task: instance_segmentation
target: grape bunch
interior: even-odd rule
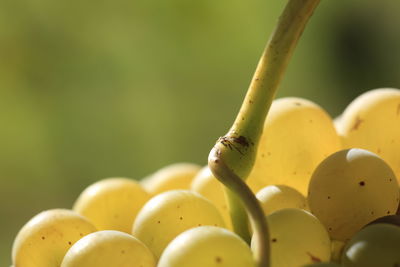
[[[400,266],[400,213],[399,209],[400,181],[400,89],[385,88],[372,90],[356,98],[334,122],[322,108],[308,100],[293,97],[278,99],[273,102],[265,124],[254,166],[247,181],[264,213],[269,231],[268,241],[270,245],[269,267],[331,266],[388,267]],[[88,186],[79,196],[71,209],[54,209],[41,212],[24,225],[15,238],[12,251],[13,267],[207,267],[256,267],[257,263],[253,255],[259,245],[258,239],[255,234],[250,242],[234,232],[230,215],[230,207],[225,186],[215,178],[209,168],[187,163],[169,165],[138,182],[127,178],[107,178]],[[254,232],[251,224],[249,231]]]

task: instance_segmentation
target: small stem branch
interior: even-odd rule
[[[262,133],[263,125],[279,84],[282,78],[294,49],[308,21],[320,0],[289,0],[267,45],[261,57],[239,113],[233,125],[226,135],[220,138],[210,152],[209,161],[209,166],[215,177],[228,187],[230,191],[234,192],[237,196],[228,193],[229,202],[234,229],[244,240],[249,241],[247,217],[243,209],[242,202],[251,217],[258,243],[256,257],[260,267],[269,266],[268,260],[269,250],[269,238],[264,216],[259,214],[261,210],[255,197],[244,182],[252,169],[256,156],[258,143]],[[236,198],[241,198],[241,203]]]
[[[231,170],[230,170],[228,166],[215,155],[211,154],[209,158],[209,164],[210,168],[215,170],[214,175],[217,177],[225,177],[220,181],[226,186],[241,199],[249,215],[254,231],[254,237],[258,242],[254,252],[254,257],[259,267],[269,267],[269,255],[270,251],[269,244],[269,234],[264,213],[257,199],[251,190],[244,181]]]

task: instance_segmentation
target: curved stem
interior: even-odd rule
[[[269,234],[264,213],[257,199],[251,190],[244,181],[231,170],[229,168],[222,160],[220,160],[218,155],[214,154],[210,154],[209,159],[209,165],[212,170],[214,170],[213,174],[217,177],[223,177],[220,181],[239,197],[243,203],[249,215],[254,231],[254,237],[258,242],[254,252],[256,261],[260,267],[265,267],[269,266],[269,255],[270,251],[269,244]]]
[[[214,175],[232,191],[239,195],[228,194],[230,200],[234,230],[249,243],[249,234],[247,224],[247,217],[240,202],[235,198],[239,197],[249,213],[253,209],[258,209],[258,202],[252,200],[247,194],[251,193],[243,181],[247,178],[254,164],[258,144],[262,133],[264,122],[278,86],[282,78],[294,49],[308,21],[320,0],[289,0],[267,45],[261,57],[239,113],[233,125],[226,135],[220,138],[212,149],[209,158],[209,166]],[[255,233],[258,237],[259,247],[268,240],[267,236],[263,237],[259,234]],[[261,266],[268,266],[268,260],[265,259],[265,255],[261,254],[259,260]],[[261,216],[254,216],[255,212],[252,217],[254,226],[266,224],[264,219],[260,222],[253,221]],[[265,245],[265,254],[269,253],[268,245]],[[235,180],[241,179],[242,184]],[[264,226],[259,226],[260,232]]]

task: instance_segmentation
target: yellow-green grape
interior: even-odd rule
[[[12,251],[12,257],[13,265],[17,267],[59,267],[64,256],[68,249],[78,240],[84,236],[97,230],[86,218],[70,210],[58,209],[54,209],[42,212],[35,216],[27,223],[23,227],[19,232],[13,244]]]
[[[267,185],[281,184],[290,186],[296,189],[303,194],[307,194],[307,187],[312,173],[316,166],[327,156],[341,148],[340,140],[334,127],[333,122],[329,115],[319,106],[307,100],[299,98],[282,98],[273,102],[265,123],[256,158],[254,167],[247,180],[249,185],[255,193]]]
[[[157,267],[255,267],[256,265],[249,247],[241,238],[232,232],[222,228],[211,226],[203,226],[191,229],[184,232],[175,238],[167,247],[162,254]]]
[[[123,232],[112,230],[105,230],[89,234],[78,241],[68,250],[62,262],[61,267],[109,267],[113,266],[118,267],[156,267],[156,261],[150,250],[140,241],[136,238]]]
[[[191,190],[195,191],[208,199],[216,206],[223,217],[226,225],[228,229],[232,229],[232,225],[228,206],[228,202],[225,194],[224,185],[215,178],[209,168],[206,166],[196,175],[192,182],[191,186]]]
[[[270,235],[271,257],[270,267],[298,267],[307,264],[319,262],[326,262],[330,260],[331,246],[329,235],[320,221],[312,214],[304,210],[291,208],[276,211],[266,217]],[[256,243],[256,239],[252,238],[252,248],[255,249]]]
[[[146,178],[141,181],[141,183],[147,191],[154,195],[170,190],[179,189],[190,189],[191,182],[196,174],[200,171],[201,167],[200,165],[189,163],[175,163],[167,166],[159,170],[153,174]]]
[[[355,234],[346,247],[342,257],[342,265],[345,267],[392,267],[400,266],[400,228],[396,226],[388,224],[375,224],[367,227]]]
[[[282,185],[272,185],[265,187],[258,192],[257,192],[256,196],[260,203],[264,211],[265,215],[268,215],[277,210],[288,208],[308,209],[307,201],[305,197],[299,192],[295,189],[288,186]]]
[[[208,200],[199,194],[188,190],[174,190],[162,193],[152,198],[146,203],[138,214],[133,225],[132,234],[146,244],[158,259],[162,252],[170,241],[171,241],[178,235],[184,231],[194,227],[205,225],[224,226],[223,219],[215,206]]]
[[[125,178],[108,178],[95,183],[86,188],[81,194],[75,203],[73,209],[75,211],[91,220],[98,230],[117,230],[129,233],[131,232],[132,225],[137,213],[146,202],[150,199],[151,195],[137,182],[133,180]]]
[[[350,149],[340,151],[333,154],[323,161],[316,169],[312,176],[309,187],[308,201],[311,212],[318,217],[328,230],[332,239],[346,241],[354,234],[366,224],[379,217],[386,215],[395,214],[399,203],[399,186],[392,170],[380,157],[371,152],[361,149]]]
[[[382,88],[369,91],[359,96],[348,106],[344,112],[338,129],[340,134],[344,137],[344,148],[354,148],[352,147],[362,148],[374,152],[384,159],[391,167],[396,175],[400,183],[400,93],[400,89],[386,88]]]

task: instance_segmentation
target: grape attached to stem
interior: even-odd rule
[[[262,55],[239,113],[233,125],[226,135],[220,138],[210,152],[209,161],[210,169],[217,178],[228,187],[229,202],[234,230],[249,243],[250,237],[247,224],[247,217],[242,204],[244,204],[250,216],[256,235],[260,237],[258,248],[255,256],[259,266],[269,266],[268,260],[269,256],[268,231],[262,210],[253,193],[246,185],[244,181],[252,169],[256,155],[257,147],[262,131],[264,122],[277,88],[282,78],[288,62],[308,20],[321,0],[290,0],[286,6],[270,39]]]

